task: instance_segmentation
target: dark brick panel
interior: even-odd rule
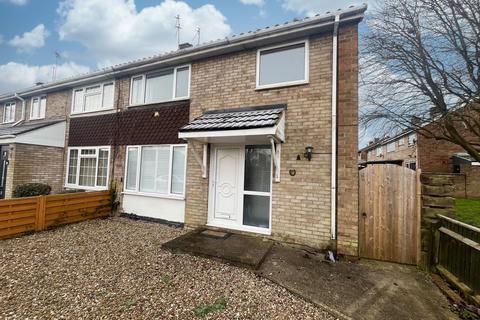
[[[184,141],[178,138],[178,132],[179,128],[187,124],[189,119],[189,102],[181,102],[183,103],[157,105],[148,107],[138,107],[115,113],[88,117],[72,118],[70,122],[69,139],[69,146],[124,145],[157,144],[168,144],[183,143]]]

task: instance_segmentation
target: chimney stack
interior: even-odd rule
[[[187,42],[188,43],[183,43],[179,44],[179,48],[180,50],[189,48],[193,47],[193,45]]]

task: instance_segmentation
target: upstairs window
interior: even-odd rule
[[[45,118],[46,106],[46,96],[41,96],[43,97],[36,97],[32,98],[30,115],[30,119],[32,120]]]
[[[136,105],[165,102],[174,100],[189,99],[190,72],[190,66],[183,66],[174,68],[162,70],[132,77],[131,84],[130,105]]]
[[[400,146],[404,145],[405,141],[405,137],[401,137],[398,141],[399,141],[399,146]]]
[[[378,157],[382,156],[383,152],[382,154],[382,147],[377,147],[376,152],[376,156]]]
[[[4,108],[3,119],[3,123],[9,123],[14,122],[15,118],[15,114],[16,104],[15,102],[8,102],[10,103],[5,103]]]
[[[387,144],[387,152],[394,152],[396,149],[395,142],[390,142],[392,143]]]
[[[72,114],[91,112],[112,109],[114,102],[114,82],[107,82],[105,83],[97,84],[80,88],[74,89],[73,94],[72,110]]]
[[[308,83],[309,74],[308,57],[308,41],[302,41],[302,42],[262,49],[257,52],[257,81],[256,85],[257,89],[276,87]]]
[[[409,145],[414,145],[416,142],[416,134],[411,134],[410,136],[409,134],[408,141]]]

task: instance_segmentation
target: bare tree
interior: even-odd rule
[[[480,162],[480,0],[385,0],[380,2],[367,20],[368,30],[363,39],[361,66],[362,95],[363,105],[361,112],[362,124],[369,127],[375,126],[385,131],[412,129],[429,138],[448,141],[460,145],[476,160]]]

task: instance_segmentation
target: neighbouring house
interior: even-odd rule
[[[358,154],[359,164],[361,165],[366,162],[381,162],[386,161],[396,163],[407,167],[414,170],[420,169],[425,173],[434,173],[447,174],[453,176],[455,184],[455,189],[451,195],[456,197],[471,198],[480,198],[480,164],[467,154],[464,149],[460,146],[444,140],[437,140],[423,136],[412,131],[406,131],[396,136],[373,140],[365,147],[359,150]],[[429,130],[436,130],[430,124]]]
[[[37,86],[23,91],[22,95],[10,94],[0,95],[0,152],[1,156],[0,163],[0,198],[10,198],[13,190],[17,185],[33,182],[46,183],[52,187],[52,193],[63,191],[63,172],[65,137],[66,115],[65,111],[66,103],[64,92],[53,92],[47,96]]]
[[[197,46],[183,45],[176,51],[114,66],[99,71],[17,92],[18,96],[28,96],[33,89],[46,95],[48,104],[50,93],[63,92],[66,113],[64,187],[68,189],[101,190],[113,187],[119,192],[122,212],[184,225],[188,228],[207,226],[257,234],[319,248],[332,248],[341,254],[358,255],[358,172],[357,168],[358,108],[358,24],[363,18],[366,6],[362,5],[246,33]]]

